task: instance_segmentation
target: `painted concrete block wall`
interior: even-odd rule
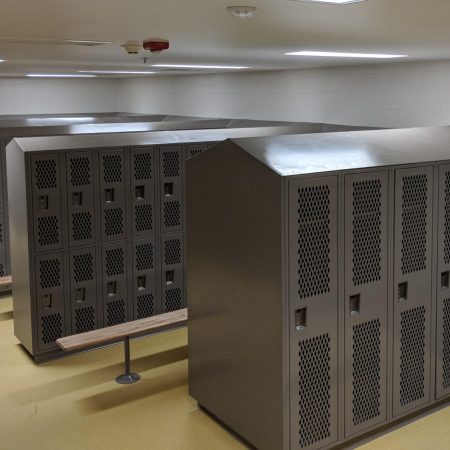
[[[450,62],[423,62],[419,63],[397,63],[274,72],[255,72],[209,75],[172,76],[132,79],[122,79],[121,84],[121,106],[123,110],[144,113],[158,113],[218,117],[246,118],[276,120],[312,121],[370,126],[402,127],[450,124]]]
[[[64,113],[105,112],[120,111],[119,79],[58,79],[2,78],[0,82],[0,114],[41,114]]]

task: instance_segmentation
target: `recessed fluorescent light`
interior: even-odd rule
[[[38,78],[91,78],[96,76],[94,75],[74,74],[28,74],[25,76],[29,77]]]
[[[365,0],[300,0],[304,2],[319,3],[339,4],[341,5],[344,4],[356,3],[359,2],[367,1]]]
[[[155,64],[151,66],[154,67],[164,68],[197,69],[225,69],[236,70],[243,69],[247,69],[250,67],[244,66],[225,66],[203,65],[197,65],[175,64]]]
[[[292,56],[303,56],[324,57],[347,58],[367,58],[382,59],[403,58],[408,56],[406,55],[383,54],[361,53],[356,53],[334,52],[312,51],[300,51],[296,52],[291,52],[285,53],[285,55]]]
[[[83,71],[79,71],[79,73],[101,74],[153,74],[157,72],[151,71],[127,71],[123,70],[123,71],[119,70],[115,71],[115,70],[87,70]]]
[[[0,59],[0,63],[4,62],[6,60]]]

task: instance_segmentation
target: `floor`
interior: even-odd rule
[[[11,297],[2,297],[0,301],[0,406],[0,450],[223,450],[237,450],[247,448],[200,410],[195,401],[189,397],[187,387],[187,337],[185,329],[132,342],[133,369],[141,374],[142,380],[134,386],[119,386],[113,380],[122,370],[122,346],[114,346],[41,365],[36,367],[13,335],[12,302]],[[363,450],[412,450],[419,449],[448,450],[450,446],[450,407],[447,407],[359,447]]]

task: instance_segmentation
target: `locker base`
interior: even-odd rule
[[[126,374],[123,374],[117,377],[116,377],[115,381],[119,384],[126,385],[133,384],[137,382],[141,379],[140,375],[135,373],[130,373]]]

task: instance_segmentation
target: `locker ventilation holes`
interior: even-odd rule
[[[164,177],[176,177],[180,176],[180,156],[178,152],[172,152],[168,151],[163,153],[163,169]]]
[[[36,178],[36,184],[38,189],[57,189],[57,184],[56,161],[52,160],[35,160]]]
[[[121,235],[123,234],[124,226],[123,210],[120,208],[105,209],[105,234],[108,236]]]
[[[121,155],[103,155],[103,163],[104,183],[116,183],[122,181],[122,159]]]
[[[45,216],[43,217],[38,217],[38,241],[40,246],[55,245],[59,244],[59,224],[58,217],[54,216]]]
[[[442,379],[443,388],[446,389],[450,388],[450,299],[444,300],[443,317],[443,374],[443,381]]]
[[[107,325],[110,326],[119,324],[125,322],[126,318],[125,309],[125,304],[124,300],[117,300],[108,302],[107,307]]]
[[[182,308],[182,293],[180,288],[176,288],[172,289],[169,289],[165,291],[165,311],[163,312],[169,312],[177,310]]]
[[[61,337],[63,332],[62,325],[62,318],[60,314],[52,314],[41,317],[42,335],[42,340],[44,344],[50,344],[54,342]]]
[[[169,266],[181,263],[181,242],[178,238],[164,241],[164,252],[165,264]]]
[[[153,212],[152,207],[149,203],[144,205],[137,205],[135,208],[135,215],[136,231],[152,231],[153,227]]]
[[[154,298],[152,294],[144,294],[146,295],[141,295],[137,297],[137,319],[140,319],[152,316],[155,312]]]
[[[76,309],[75,314],[76,315],[75,320],[76,323],[75,328],[75,332],[76,334],[94,330],[96,326],[94,309],[91,305],[90,307]]]
[[[149,243],[145,243],[147,244],[142,244],[136,245],[136,269],[139,271],[149,270],[153,268],[154,264],[153,253],[153,245]]]
[[[445,264],[450,264],[450,172],[446,172],[445,175],[445,214],[444,237],[444,260]]]
[[[135,180],[150,180],[152,172],[152,155],[149,153],[134,154],[134,176]]]
[[[106,275],[111,276],[120,275],[124,273],[125,267],[125,259],[124,250],[121,248],[116,248],[112,249],[106,250]]]
[[[72,236],[74,241],[87,240],[92,239],[92,217],[90,212],[82,212],[78,213],[72,213]]]
[[[164,225],[167,227],[173,227],[181,225],[181,209],[180,202],[176,201],[164,202]]]
[[[91,175],[90,161],[89,158],[83,157],[76,158],[70,158],[70,179],[72,186],[85,186],[90,185]]]
[[[57,259],[51,259],[47,260],[43,260],[39,261],[39,265],[40,285],[42,289],[47,289],[57,287],[61,285],[61,274],[60,261]]]
[[[93,267],[93,259],[92,254],[88,253],[86,254],[74,255],[73,259],[74,273],[74,278],[77,283],[85,281],[93,280],[94,276]]]

